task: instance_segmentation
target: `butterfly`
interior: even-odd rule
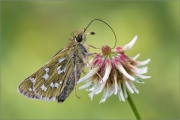
[[[86,28],[77,31],[72,34],[72,38],[69,39],[66,46],[57,53],[54,57],[38,70],[34,73],[28,77],[19,85],[18,89],[19,93],[20,93],[29,98],[36,99],[57,101],[58,103],[62,103],[70,94],[73,90],[75,88],[76,84],[80,78],[81,74],[82,71],[87,64],[87,57],[93,54],[89,53],[87,49],[84,44],[85,44],[86,40],[86,36],[85,32],[91,23],[96,20],[100,21],[108,25],[111,29],[114,32],[110,26],[105,22],[99,19],[93,19],[88,25]],[[89,34],[93,35],[96,33],[92,32],[91,32],[87,34]]]
[[[63,102],[70,94],[74,88],[76,80],[79,80],[82,71],[86,64],[86,62],[88,54],[87,49],[84,45],[84,44],[86,40],[85,29],[74,32],[72,35],[72,38],[70,38],[66,46],[61,50],[48,62],[42,67],[33,74],[25,79],[18,87],[18,91],[25,96],[29,98],[35,99],[50,100],[56,100],[59,102]]]

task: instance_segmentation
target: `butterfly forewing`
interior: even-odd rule
[[[64,79],[69,75],[73,68],[74,67],[71,67],[73,62],[68,58],[72,55],[70,55],[70,50],[68,49],[64,50],[63,50],[54,57],[46,64],[37,71],[34,74],[27,78],[20,84],[19,89],[20,93],[21,93],[28,97],[33,98],[40,99],[44,99],[55,100],[56,98],[60,93],[64,83]],[[67,70],[69,71],[66,71]]]

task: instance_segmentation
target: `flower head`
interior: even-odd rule
[[[148,59],[144,61],[139,61],[135,60],[139,57],[140,54],[136,55],[135,57],[131,58],[124,54],[126,51],[130,50],[135,43],[137,39],[137,36],[135,36],[132,41],[128,44],[122,47],[120,46],[116,48],[113,50],[108,46],[103,46],[102,49],[102,53],[100,54],[96,54],[94,58],[90,61],[90,65],[92,68],[87,75],[80,79],[77,83],[86,82],[86,84],[85,84],[78,89],[85,89],[86,87],[86,90],[91,92],[89,95],[92,101],[94,95],[99,94],[104,88],[104,93],[100,103],[105,101],[107,98],[113,94],[118,95],[119,99],[119,100],[124,101],[128,96],[127,97],[126,87],[130,92],[131,93],[135,93],[133,92],[139,93],[139,92],[136,88],[133,82],[141,83],[145,83],[138,79],[140,78],[145,79],[150,78],[150,76],[144,76],[143,74],[147,73],[148,68],[145,65],[149,63],[151,59]]]

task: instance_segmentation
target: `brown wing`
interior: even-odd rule
[[[53,58],[37,71],[33,74],[27,78],[19,85],[18,90],[19,92],[27,97],[35,99],[53,100],[57,100],[58,97],[62,91],[65,85],[66,80],[68,76],[72,73],[74,65],[74,61],[72,61],[71,56],[75,53],[71,51],[73,48],[70,49],[63,49],[62,51],[57,53]]]

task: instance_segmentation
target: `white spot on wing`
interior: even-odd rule
[[[61,66],[58,66],[57,71],[59,75],[61,72]]]
[[[47,87],[45,87],[44,83],[41,87],[42,90],[45,91],[47,90]]]
[[[61,80],[59,84],[62,84],[62,82]]]
[[[34,90],[31,88],[28,89],[30,92]]]
[[[66,69],[65,67],[62,71],[61,68],[61,67],[60,65],[57,69],[58,74],[59,74],[66,71]]]
[[[36,79],[31,77],[28,79],[33,83],[35,83]]]
[[[64,68],[63,70],[65,73],[66,69],[66,68]]]
[[[46,81],[49,77],[49,73],[48,75],[49,69],[50,68],[45,68],[45,75],[43,75],[43,77]]]
[[[57,61],[60,63],[66,58],[61,58]]]
[[[50,100],[49,97],[43,97],[42,99],[47,101]]]
[[[51,100],[54,101],[56,100],[56,97],[51,97],[53,98],[47,97],[43,97],[41,96],[40,98],[47,101]]]
[[[54,97],[52,97],[51,100],[53,100],[53,101],[57,99]]]
[[[54,86],[53,81],[50,85],[53,89]]]
[[[46,81],[49,77],[49,76],[47,72],[44,76],[43,74],[43,77]]]
[[[49,72],[49,68],[45,68],[46,73]]]
[[[57,88],[59,87],[59,84],[57,83],[56,82],[54,86]]]

